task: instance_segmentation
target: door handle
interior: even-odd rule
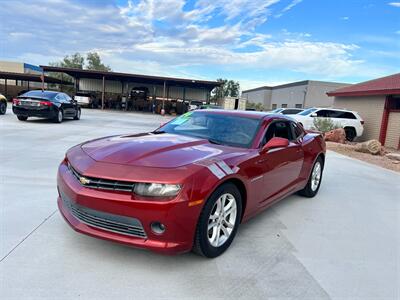
[[[261,158],[263,159],[259,159],[256,163],[257,164],[261,164],[267,161],[269,159],[265,158]]]

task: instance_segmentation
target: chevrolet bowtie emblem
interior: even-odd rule
[[[79,182],[80,180],[81,184],[85,185],[90,183],[90,180],[84,177],[79,177]]]

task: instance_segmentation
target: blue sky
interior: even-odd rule
[[[224,0],[220,1],[206,0],[191,1],[175,0],[95,0],[32,0],[28,1],[2,0],[0,14],[0,60],[21,61],[34,64],[44,64],[59,60],[66,55],[78,52],[98,51],[103,59],[115,71],[213,80],[220,77],[239,80],[243,89],[266,85],[272,85],[306,79],[346,82],[357,82],[377,77],[400,72],[400,2],[380,0]]]

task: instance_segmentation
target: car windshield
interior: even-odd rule
[[[280,108],[278,109],[272,110],[271,113],[278,113],[282,111],[284,109]]]
[[[305,110],[297,114],[300,115],[306,116],[316,111],[318,109],[312,108]]]
[[[209,140],[212,143],[230,146],[248,148],[251,144],[255,136],[261,121],[259,119],[222,114],[218,114],[204,111],[196,111],[192,112],[188,112],[181,116],[176,118],[163,126],[153,133],[167,133],[192,136]]]

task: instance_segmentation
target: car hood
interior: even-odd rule
[[[170,134],[165,133],[163,134],[147,134],[116,136],[90,141],[81,145],[83,151],[96,161],[110,163],[137,166],[142,166],[162,168],[175,168],[196,162],[213,158],[225,159],[225,158],[239,155],[243,155],[244,151],[238,148],[231,147],[212,144],[206,140],[187,136]]]

